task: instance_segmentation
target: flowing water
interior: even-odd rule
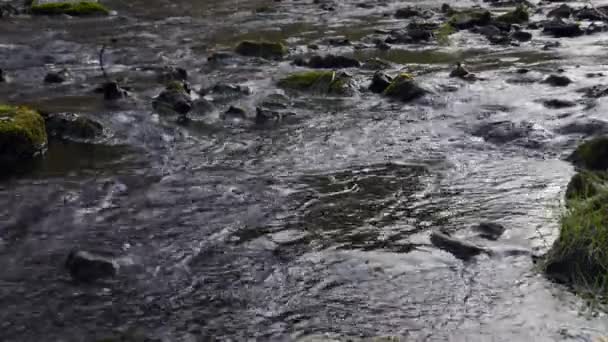
[[[357,6],[361,1],[339,1],[334,12],[324,11],[310,1],[204,0],[107,0],[117,14],[108,18],[17,18],[0,20],[0,65],[12,78],[12,83],[0,86],[0,101],[31,104],[49,111],[71,111],[97,118],[107,129],[107,138],[96,144],[51,142],[47,156],[16,176],[0,181],[0,341],[93,341],[123,331],[138,331],[162,341],[232,340],[289,341],[306,336],[353,337],[398,336],[407,341],[591,341],[608,333],[608,322],[602,313],[590,312],[579,297],[539,275],[529,255],[545,252],[557,234],[560,200],[573,170],[563,159],[586,133],[571,123],[600,123],[608,106],[602,99],[565,109],[548,109],[540,102],[552,98],[579,100],[578,88],[605,83],[607,76],[586,77],[587,72],[608,74],[606,60],[608,33],[561,40],[561,47],[543,51],[542,46],[554,40],[534,32],[533,40],[518,47],[489,45],[479,36],[464,32],[452,36],[450,45],[407,45],[387,51],[324,45],[325,37],[345,37],[358,44],[377,29],[401,28],[405,21],[392,18],[392,12],[408,3],[394,0],[364,1],[371,8]],[[395,63],[388,73],[410,70],[434,95],[410,104],[396,103],[366,91],[348,99],[289,93],[289,106],[298,119],[272,127],[259,127],[245,120],[223,120],[218,111],[192,115],[196,120],[185,127],[155,115],[150,100],[162,90],[153,69],[169,65],[185,67],[195,87],[207,87],[219,82],[248,85],[254,94],[231,101],[254,114],[256,102],[279,91],[274,81],[298,68],[289,62],[238,58],[220,64],[206,61],[213,52],[228,50],[243,38],[285,39],[295,55],[310,43],[319,43],[322,52],[381,58]],[[63,267],[65,257],[72,248],[106,251],[127,263],[115,279],[87,285],[72,282]],[[518,249],[529,253],[500,253],[464,262],[430,245],[429,232],[438,227],[499,250]],[[101,45],[107,43],[107,70],[133,89],[133,99],[110,105],[92,91],[103,80],[96,61]],[[562,67],[575,84],[564,88],[518,82],[518,68],[532,69],[525,77],[542,78]],[[499,241],[476,240],[470,228],[483,221],[496,221],[508,228]],[[480,138],[478,125],[503,122],[525,128],[511,139],[500,133]],[[472,83],[447,78],[453,63],[464,60],[484,80]],[[41,85],[46,71],[67,66],[75,79],[66,85]],[[363,69],[353,72],[363,86],[374,72]],[[440,6],[430,1],[415,4]]]

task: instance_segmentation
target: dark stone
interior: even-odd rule
[[[531,40],[532,38],[532,34],[528,32],[524,31],[516,31],[511,34],[511,38],[521,42],[526,42]]]
[[[344,56],[330,55],[322,56],[316,55],[311,57],[306,65],[312,68],[340,69],[343,68],[353,68],[360,67],[360,62],[353,58]]]
[[[186,70],[182,68],[178,67],[165,67],[158,76],[158,82],[164,84],[175,81],[180,81],[185,82],[188,78],[188,74]]]
[[[68,74],[67,70],[61,70],[63,71],[55,72],[50,72],[45,76],[44,81],[46,83],[50,83],[48,84],[55,83],[55,84],[64,82],[67,80]]]
[[[7,82],[7,78],[4,71],[2,70],[4,69],[0,69],[0,83],[5,83]]]
[[[391,84],[392,80],[389,76],[385,74],[380,72],[376,72],[373,77],[370,85],[369,88],[373,93],[381,93]]]
[[[548,108],[555,109],[559,109],[573,107],[577,104],[571,101],[556,99],[549,99],[551,100],[547,100],[543,101],[543,105]]]
[[[384,93],[386,96],[397,99],[404,102],[408,102],[419,98],[427,94],[429,92],[418,85],[416,83],[412,77],[403,73],[402,75],[397,76],[385,90]]]
[[[552,74],[552,75],[548,76],[543,82],[556,87],[563,87],[567,86],[572,82],[569,78],[565,76]]]
[[[332,46],[350,46],[352,45],[351,41],[345,38],[338,37],[335,37],[327,39],[327,43]]]
[[[431,243],[438,248],[448,252],[454,255],[455,257],[463,260],[467,260],[482,253],[488,253],[488,251],[484,248],[471,243],[454,238],[446,234],[434,230],[431,234],[430,239]]]
[[[181,82],[173,82],[168,85],[167,88],[156,97],[153,102],[153,108],[159,112],[164,113],[167,111],[179,114],[184,115],[191,111],[193,104],[191,98],[186,89]]]
[[[510,121],[500,121],[496,122],[484,123],[475,128],[472,134],[475,136],[481,137],[486,141],[497,144],[504,144],[518,139],[527,138],[534,129],[534,128],[532,123],[526,122],[515,123]]]
[[[484,25],[486,26],[481,26],[471,29],[471,32],[475,33],[488,37],[502,34],[502,30],[500,30],[497,26],[493,25]]]
[[[85,282],[92,282],[96,280],[113,277],[117,275],[120,266],[111,258],[110,258],[85,251],[71,251],[66,259],[65,266],[74,280]]]
[[[511,41],[510,37],[506,34],[501,34],[497,35],[489,36],[486,37],[490,43],[498,45],[507,45],[511,43]]]
[[[600,21],[604,21],[608,19],[608,12],[606,7],[601,7],[596,9],[585,7],[579,10],[574,11],[574,17],[578,20]]]
[[[557,18],[555,20],[544,23],[543,33],[551,35],[557,38],[566,37],[576,37],[582,35],[584,32],[580,28],[580,27],[577,23],[567,22]]]
[[[45,119],[46,129],[49,136],[65,139],[79,140],[86,139],[93,139],[103,135],[103,126],[98,122],[80,115],[72,113],[54,113],[46,116]]]
[[[463,30],[470,29],[476,26],[483,26],[488,25],[492,23],[492,16],[490,12],[486,10],[473,10],[469,11],[466,11],[454,14],[450,20],[450,24],[454,27],[458,29]]]
[[[569,18],[572,14],[574,10],[569,6],[565,4],[562,4],[562,5],[550,11],[547,15],[548,17],[565,18]]]
[[[584,96],[588,98],[595,98],[595,99],[603,97],[608,95],[608,86],[607,86],[598,85],[594,86],[583,88],[576,91],[584,93]]]
[[[450,72],[449,77],[454,78],[460,78],[460,79],[472,81],[477,79],[475,74],[471,73],[460,63],[458,63],[455,69]]]
[[[395,17],[401,19],[409,19],[409,18],[421,16],[423,14],[419,10],[411,7],[405,7],[407,8],[398,9],[395,14]]]
[[[267,124],[275,125],[284,122],[288,118],[295,117],[295,113],[282,111],[276,111],[257,107],[256,112],[255,123],[258,125],[269,125]]]
[[[500,224],[493,222],[481,222],[478,226],[474,227],[474,231],[478,232],[480,237],[490,240],[496,240],[505,232],[505,227]]]
[[[243,56],[254,57],[258,57],[266,59],[280,59],[284,57],[288,52],[287,47],[282,44],[277,42],[255,41],[243,41],[236,47],[235,52]]]
[[[365,61],[361,67],[362,69],[371,70],[384,70],[392,67],[391,63],[378,58],[372,58],[366,61]]]
[[[222,119],[246,119],[247,115],[245,110],[239,107],[231,106],[230,106],[228,110],[222,115]]]
[[[589,140],[580,145],[566,160],[571,162],[576,166],[585,169],[600,171],[608,170],[608,137],[604,136]]]
[[[429,41],[434,38],[434,34],[432,30],[429,30],[414,28],[412,29],[408,29],[407,31],[399,30],[392,31],[390,36],[386,38],[385,42],[389,44],[407,44],[423,42]]]
[[[20,10],[15,6],[9,3],[1,3],[0,6],[0,18],[3,18],[15,16],[20,14]]]
[[[104,95],[104,99],[107,100],[116,100],[128,97],[128,92],[124,89],[120,87],[118,83],[114,81],[110,81],[103,84],[101,89]]]

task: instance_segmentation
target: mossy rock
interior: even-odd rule
[[[278,82],[279,86],[283,88],[302,91],[310,91],[327,94],[338,95],[350,95],[353,91],[352,82],[351,77],[344,73],[340,73],[333,71],[306,71],[293,74],[283,79]]]
[[[604,184],[608,178],[607,174],[604,172],[596,172],[583,170],[573,176],[568,184],[565,196],[567,201],[576,200],[582,200],[587,199],[596,195],[605,187]]]
[[[468,9],[470,10],[454,11],[450,11],[450,18],[447,23],[456,29],[460,29],[461,30],[473,28],[475,26],[484,26],[490,24],[492,21],[492,15],[489,11],[481,9]]]
[[[45,118],[46,126],[48,136],[70,140],[84,140],[97,138],[103,135],[103,126],[98,122],[80,115],[72,113],[57,113],[46,116]]]
[[[47,137],[44,120],[38,112],[29,108],[4,105],[0,105],[0,165],[5,166],[25,159],[29,159],[43,151],[47,143]]]
[[[383,95],[400,100],[406,102],[414,100],[423,96],[429,92],[417,85],[414,79],[411,75],[406,73],[402,73],[394,79],[390,85],[384,90]]]
[[[598,170],[603,171],[608,170],[608,136],[604,136],[589,140],[580,145],[567,159],[567,160],[572,162],[575,166],[585,169],[592,170]]]
[[[235,52],[239,54],[244,56],[255,57],[259,57],[267,59],[279,59],[284,57],[288,52],[287,47],[283,44],[279,42],[257,41],[242,41],[236,46]]]
[[[529,21],[529,14],[527,9],[523,6],[519,6],[514,10],[506,13],[498,17],[497,16],[497,21],[503,22],[509,24],[521,24],[525,23]]]
[[[37,15],[60,15],[65,14],[73,16],[83,16],[106,15],[110,13],[108,9],[97,1],[53,1],[33,0],[31,7],[31,13]]]
[[[570,200],[568,209],[561,218],[559,236],[550,250],[544,257],[542,265],[547,275],[551,278],[559,282],[591,290],[605,296],[607,293],[608,287],[608,191],[601,189],[597,195],[585,200]]]

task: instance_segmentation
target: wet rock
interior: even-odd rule
[[[578,146],[576,150],[566,159],[571,162],[576,166],[584,169],[600,171],[608,170],[608,137],[604,136],[591,139]]]
[[[235,100],[236,99],[252,95],[252,91],[250,87],[243,85],[233,84],[219,83],[210,88],[204,88],[199,91],[200,96],[207,96],[211,98],[213,102],[218,103],[227,103]]]
[[[472,73],[471,73],[460,63],[458,63],[455,69],[450,72],[449,77],[455,78],[459,78],[464,80],[473,81],[477,79],[476,75]]]
[[[235,55],[231,53],[225,52],[214,52],[207,57],[207,61],[214,64],[225,63],[229,62],[235,58]]]
[[[188,80],[188,72],[184,68],[169,66],[171,67],[164,67],[158,75],[158,82],[162,84],[166,84],[171,82],[178,81],[184,82]]]
[[[330,54],[330,55],[321,56],[317,55],[311,57],[304,65],[311,68],[324,69],[322,68],[329,69],[354,68],[360,67],[361,63],[357,60],[353,58],[344,56],[334,55]]]
[[[475,33],[488,37],[502,35],[503,31],[496,26],[494,25],[486,25],[484,26],[479,26],[472,29],[471,28],[471,32]]]
[[[362,64],[361,68],[367,70],[384,70],[392,67],[391,63],[378,58],[371,58],[366,61]]]
[[[55,113],[45,117],[46,128],[48,136],[50,136],[65,139],[76,140],[93,139],[99,137],[103,134],[103,127],[99,122],[77,114],[71,113]]]
[[[129,96],[128,90],[122,88],[116,81],[110,81],[103,84],[100,90],[104,95],[104,100],[116,100],[125,98]]]
[[[581,29],[578,23],[571,22],[567,22],[561,19],[557,18],[553,20],[545,23],[544,22],[543,33],[550,35],[557,38],[566,37],[576,37],[581,35],[584,33]]]
[[[328,44],[332,46],[342,47],[347,46],[351,46],[352,44],[350,40],[346,38],[342,37],[332,37],[325,40],[327,43]]]
[[[295,113],[283,111],[278,111],[261,108],[257,106],[256,111],[255,123],[258,125],[269,125],[267,124],[275,125],[281,123],[285,121],[289,118],[295,117]]]
[[[568,77],[560,75],[553,74],[549,76],[542,82],[548,84],[555,87],[563,87],[567,86],[572,82]]]
[[[242,108],[234,106],[230,106],[227,111],[222,114],[222,119],[226,120],[227,119],[246,119],[247,117],[246,111]]]
[[[276,42],[258,41],[243,41],[236,46],[235,52],[241,55],[251,57],[258,57],[268,59],[280,59],[284,57],[288,52],[287,47],[281,43]]]
[[[55,84],[59,83],[63,83],[67,81],[69,74],[67,70],[63,68],[63,70],[56,72],[48,72],[44,79],[44,83],[50,84],[55,83]]]
[[[436,231],[432,231],[430,238],[431,243],[438,248],[448,252],[452,254],[457,258],[467,260],[482,253],[488,253],[488,251],[484,248],[471,243],[454,238],[444,233]]]
[[[585,29],[585,34],[590,35],[595,33],[604,32],[606,29],[606,25],[601,23],[600,24],[592,23],[587,27]]]
[[[558,7],[548,12],[547,16],[549,17],[562,18],[569,18],[575,10],[573,8],[565,4],[563,4]]]
[[[2,70],[4,69],[0,69],[0,83],[7,83],[8,81],[8,79],[4,71]]]
[[[492,16],[490,12],[486,10],[478,9],[471,9],[452,13],[452,14],[448,22],[453,27],[461,30],[470,29],[476,26],[485,26],[491,24],[492,20]]]
[[[474,230],[479,233],[480,237],[490,240],[497,240],[505,232],[505,227],[500,224],[493,222],[481,222],[478,226],[474,227]]]
[[[578,89],[577,92],[585,93],[584,94],[584,96],[588,98],[593,98],[595,99],[603,97],[608,95],[608,86],[596,85],[597,86],[585,87],[587,88]]]
[[[595,9],[586,6],[578,10],[574,11],[574,17],[578,20],[600,21],[604,21],[608,19],[608,8],[604,6],[605,7],[600,7]]]
[[[165,90],[156,97],[153,102],[153,108],[162,114],[173,112],[183,115],[187,114],[192,108],[193,104],[190,96],[181,82],[173,82],[168,84]]]
[[[72,250],[69,254],[66,260],[65,265],[71,276],[75,280],[83,282],[92,282],[96,280],[115,277],[118,273],[120,265],[111,258],[90,252],[78,250]]]
[[[488,36],[486,37],[490,43],[498,45],[507,45],[511,43],[511,39],[508,34],[500,34],[498,35]]]
[[[512,33],[511,33],[510,37],[520,42],[526,42],[531,40],[532,38],[532,34],[528,32],[524,31],[516,31]]]
[[[381,72],[376,72],[373,77],[369,89],[371,91],[374,93],[381,93],[385,91],[390,85],[392,81],[391,77]]]
[[[310,91],[323,94],[340,95],[350,95],[354,92],[354,87],[351,76],[343,72],[327,71],[307,71],[293,74],[279,81],[278,85],[283,88],[287,89],[303,91]]]
[[[569,182],[566,189],[565,198],[567,201],[575,199],[586,199],[594,196],[598,193],[606,179],[606,175],[601,173],[583,170],[574,175]]]
[[[85,1],[79,0],[32,0],[30,8],[30,12],[35,15],[59,15],[82,16],[87,16],[106,15],[110,14],[110,11],[96,0],[89,0]]]
[[[432,30],[421,29],[417,28],[411,28],[407,30],[400,30],[392,31],[390,36],[386,38],[385,42],[389,44],[407,44],[425,42],[432,40],[434,38],[434,34]]]
[[[420,10],[407,6],[409,7],[398,9],[395,14],[395,17],[399,19],[408,19],[414,17],[418,17],[422,16],[422,12]]]
[[[287,109],[290,105],[290,101],[288,97],[282,94],[271,94],[266,97],[259,102],[258,106],[264,109],[279,110]]]
[[[10,3],[1,3],[0,6],[0,18],[3,18],[15,16],[20,14],[20,10],[17,7]]]
[[[29,159],[43,152],[47,144],[47,137],[44,120],[39,113],[26,107],[19,107],[4,105],[0,105],[0,166],[4,168],[11,167],[18,162]]]
[[[543,101],[543,105],[548,108],[553,109],[560,109],[572,107],[576,106],[576,103],[572,101],[557,99],[549,99],[551,100],[547,100]]]
[[[384,95],[404,102],[408,102],[419,98],[427,94],[428,91],[419,86],[411,75],[403,73],[393,79],[390,85],[385,89],[383,93]]]
[[[528,22],[529,18],[529,14],[525,6],[519,6],[514,10],[506,13],[496,18],[497,21],[509,24],[522,24]]]
[[[524,122],[516,123],[509,121],[500,121],[494,122],[484,123],[475,128],[472,134],[478,137],[482,137],[485,141],[497,144],[504,144],[518,139],[527,138],[534,129],[534,125],[529,122]]]
[[[579,120],[572,122],[560,127],[556,130],[558,133],[567,135],[572,134],[580,134],[586,136],[591,136],[604,134],[608,134],[608,122],[602,120],[594,119],[589,119],[585,120]]]

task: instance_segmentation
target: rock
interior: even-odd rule
[[[44,120],[40,114],[34,110],[26,107],[19,107],[4,105],[0,105],[0,168],[13,167],[15,163],[20,161],[30,159],[36,155],[42,153],[46,147],[47,143],[47,135]]]
[[[4,69],[0,69],[0,83],[7,83],[8,81],[8,79],[4,71],[2,70]]]
[[[423,42],[429,41],[434,38],[434,34],[432,30],[421,29],[417,28],[411,28],[406,31],[400,30],[392,31],[390,36],[386,38],[385,42],[389,44],[407,44]]]
[[[242,108],[234,106],[230,106],[226,112],[222,114],[222,119],[245,119],[247,118],[246,111]]]
[[[103,92],[105,101],[106,100],[116,100],[128,97],[129,96],[128,91],[120,87],[118,83],[114,81],[110,81],[105,83],[104,83],[101,88],[102,93]]]
[[[369,89],[371,91],[374,93],[381,93],[385,91],[388,86],[390,86],[392,79],[391,77],[381,72],[376,72],[373,77]]]
[[[493,25],[487,25],[483,26],[478,26],[470,30],[472,31],[470,32],[477,33],[486,37],[496,36],[499,35],[503,34],[503,31],[498,28],[497,26]]]
[[[192,108],[193,104],[190,96],[181,82],[173,82],[166,86],[165,90],[154,99],[153,104],[154,109],[162,113],[174,112],[183,115],[187,114]]]
[[[562,18],[569,18],[572,14],[574,12],[573,8],[572,8],[566,4],[563,4],[558,7],[548,12],[547,16],[549,17]]]
[[[582,35],[584,32],[580,28],[579,24],[571,22],[566,22],[561,19],[557,18],[553,20],[544,23],[543,32],[557,38],[566,37],[574,37]]]
[[[599,193],[602,184],[606,181],[605,176],[602,178],[599,173],[587,171],[583,170],[583,171],[576,173],[571,179],[567,186],[565,198],[568,201],[575,199],[580,200],[592,197]]]
[[[367,70],[384,70],[392,67],[391,63],[378,58],[370,58],[362,64],[361,68]]]
[[[577,11],[573,11],[574,17],[578,20],[600,21],[604,21],[608,19],[608,11],[606,7],[601,7],[596,9],[587,7],[587,6]]]
[[[287,47],[281,43],[276,42],[258,41],[243,41],[236,46],[235,52],[241,55],[251,57],[258,57],[268,59],[280,59],[284,57],[288,52]]]
[[[186,70],[182,68],[170,66],[171,67],[166,67],[159,73],[158,78],[158,82],[162,84],[166,84],[171,82],[178,81],[184,82],[188,80],[188,74]]]
[[[69,254],[65,263],[65,266],[74,280],[85,282],[92,282],[96,280],[107,278],[111,278],[117,275],[119,270],[119,265],[111,258],[85,251],[80,251],[72,250]]]
[[[472,135],[481,137],[486,141],[497,144],[504,144],[519,139],[526,138],[534,129],[533,124],[528,122],[515,123],[510,121],[500,121],[496,122],[483,123],[473,130]]]
[[[504,226],[494,222],[481,222],[478,226],[474,227],[474,230],[479,233],[480,237],[490,240],[497,240],[503,234],[505,230]]]
[[[99,137],[103,134],[103,126],[98,122],[83,116],[72,113],[56,113],[45,116],[45,120],[47,135],[50,136],[65,139],[75,140],[92,139]]]
[[[457,63],[457,65],[455,69],[450,72],[449,77],[455,78],[459,78],[465,80],[475,80],[477,79],[475,74],[469,72],[461,63]]]
[[[287,109],[290,104],[289,98],[285,95],[276,93],[277,94],[270,94],[259,103],[258,106],[264,109],[279,110]]]
[[[398,9],[395,14],[395,18],[402,19],[409,19],[409,18],[422,16],[422,12],[417,9],[407,6],[409,7]]]
[[[283,88],[302,91],[309,91],[326,94],[339,95],[348,95],[352,94],[354,88],[352,82],[352,78],[347,74],[342,72],[328,71],[307,71],[293,74],[279,81],[278,85]]]
[[[552,74],[552,75],[548,76],[543,82],[555,87],[563,87],[567,86],[572,82],[569,78],[565,76]]]
[[[519,6],[514,10],[506,13],[496,18],[497,21],[509,24],[520,24],[528,22],[529,18],[529,14],[527,10],[524,6]]]
[[[572,107],[576,106],[576,103],[572,101],[556,99],[549,99],[551,100],[547,100],[543,101],[543,105],[548,108],[553,109],[559,109]]]
[[[526,42],[531,40],[532,38],[532,34],[528,32],[524,31],[516,31],[512,33],[511,33],[510,37],[520,42]]]
[[[579,92],[584,93],[584,96],[588,98],[593,98],[595,99],[603,97],[608,95],[608,86],[597,85],[595,86],[587,87],[580,89],[576,91]]]
[[[585,136],[590,136],[604,134],[608,134],[608,122],[601,120],[593,119],[589,119],[584,121],[575,121],[567,124],[561,127],[556,130],[558,133],[567,135],[572,134],[581,134]]]
[[[594,138],[583,143],[566,159],[578,167],[589,170],[602,171],[608,170],[608,136],[604,136],[600,137]]]
[[[311,57],[308,62],[305,63],[305,65],[311,68],[315,68],[322,69],[322,68],[329,69],[354,68],[360,67],[361,63],[357,60],[350,57],[333,55],[329,55],[323,56],[316,55]]]
[[[478,9],[470,9],[472,10],[467,10],[453,13],[450,18],[448,22],[451,26],[460,30],[470,29],[476,26],[482,26],[489,25],[492,21],[492,16],[490,12],[486,10]]]
[[[66,81],[68,79],[69,75],[68,70],[64,69],[58,72],[50,72],[45,76],[44,81],[46,83],[62,83]]]
[[[331,45],[332,46],[336,46],[340,47],[347,46],[351,46],[352,44],[350,40],[346,38],[342,37],[332,37],[327,39],[326,40],[327,44]]]
[[[417,85],[415,81],[411,75],[404,73],[399,75],[398,75],[384,91],[383,94],[386,96],[406,102],[412,101],[425,95],[429,92]]]
[[[288,118],[295,117],[295,113],[282,111],[277,111],[265,109],[258,107],[257,106],[256,111],[255,123],[258,125],[264,125],[271,124],[273,125],[284,122]]]
[[[471,243],[454,238],[446,234],[434,230],[431,234],[430,239],[431,243],[438,248],[448,252],[452,254],[457,258],[467,260],[482,253],[490,253],[484,248]]]
[[[198,92],[202,96],[208,96],[212,98],[213,102],[218,103],[227,103],[235,100],[236,99],[251,95],[252,91],[250,87],[242,85],[234,84],[219,83],[210,88],[202,89]]]
[[[500,34],[498,35],[488,36],[486,37],[490,43],[500,45],[507,45],[511,43],[511,39],[510,39],[509,35],[505,34]]]
[[[3,18],[15,16],[20,14],[20,10],[12,4],[10,3],[3,3],[1,4],[0,5],[0,18]]]
[[[111,12],[96,0],[89,0],[85,1],[81,0],[33,0],[30,9],[31,13],[35,15],[59,15],[82,16],[107,15]]]

